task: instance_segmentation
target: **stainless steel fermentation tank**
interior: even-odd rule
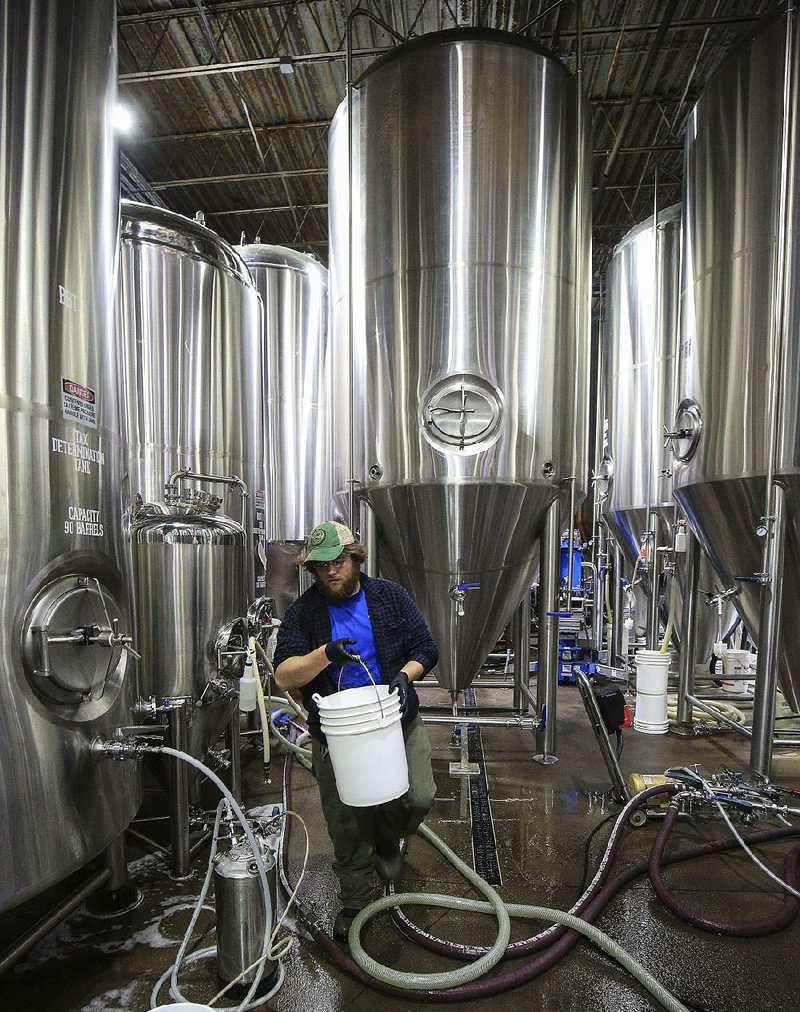
[[[118,422],[117,367],[113,337],[113,283],[118,211],[117,153],[112,118],[116,97],[116,37],[113,5],[50,0],[6,4],[0,23],[2,70],[0,169],[5,197],[0,223],[0,320],[3,355],[0,361],[0,576],[3,588],[0,617],[0,791],[0,911],[16,905],[79,868],[120,837],[141,802],[140,774],[134,765],[96,764],[90,756],[91,739],[130,721],[133,704],[132,666],[123,640],[131,631],[125,574],[119,488],[124,462]]]
[[[602,509],[606,523],[624,552],[629,580],[648,531],[651,510],[657,518],[657,545],[666,547],[674,543],[673,525],[680,515],[672,494],[672,455],[665,445],[664,430],[671,425],[677,403],[681,250],[681,206],[675,204],[634,227],[615,248],[607,274],[605,329],[605,401],[607,410],[610,477]],[[698,601],[696,657],[709,658],[717,635],[717,611]],[[702,597],[701,591],[714,592],[716,579],[708,559],[703,557],[699,582],[691,592]],[[676,572],[680,599],[683,595],[684,556],[678,555]],[[674,642],[679,646],[681,603],[676,610]],[[724,632],[730,628],[732,609],[727,605],[723,617]],[[667,601],[661,598],[661,618],[667,623]],[[651,589],[649,574],[641,579],[649,595]]]
[[[133,545],[141,696],[157,702],[179,696],[192,700],[190,739],[192,751],[202,755],[230,711],[234,697],[215,681],[220,630],[244,615],[255,590],[256,499],[264,487],[261,460],[261,301],[244,263],[231,246],[203,225],[166,210],[123,201],[117,332],[123,366],[124,413],[129,475],[122,495],[131,507],[130,526]],[[226,517],[215,517],[216,495],[226,495],[224,513],[241,520],[249,535],[249,551],[244,551],[244,531]],[[172,484],[165,505],[139,507],[138,502],[161,504],[169,477],[188,470]],[[243,499],[243,485],[252,493]],[[240,645],[247,632],[239,630]]]
[[[266,551],[266,594],[275,601],[275,614],[282,618],[288,605],[298,596],[304,575],[294,562],[311,527],[332,514],[330,424],[327,414],[327,376],[330,363],[326,356],[328,325],[328,272],[313,256],[282,247],[256,243],[238,247],[259,291],[264,307],[264,414],[262,450],[266,479],[263,505]]]
[[[381,572],[407,586],[425,614],[440,648],[439,682],[453,691],[469,685],[529,584],[537,561],[535,547],[549,506],[576,477],[576,505],[583,499],[587,455],[586,404],[588,345],[589,176],[588,137],[574,82],[559,61],[518,35],[462,29],[420,37],[375,62],[355,85],[352,96],[352,181],[348,172],[348,106],[343,102],[334,118],[330,139],[331,279],[336,377],[334,488],[344,505],[351,485],[375,516]],[[352,345],[349,333],[348,277],[352,234]]]
[[[683,462],[676,471],[676,492],[700,541],[724,582],[739,588],[734,603],[759,642],[759,585],[751,580],[764,570],[761,531],[767,511],[766,492],[771,474],[785,487],[785,569],[778,677],[792,708],[800,707],[800,543],[797,506],[800,489],[800,343],[796,340],[800,319],[797,246],[800,225],[798,127],[798,40],[796,26],[788,66],[786,58],[786,19],[770,23],[732,53],[709,80],[688,121],[686,141],[686,194],[681,402],[673,430],[683,434],[672,443]]]

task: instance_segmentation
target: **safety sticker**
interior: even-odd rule
[[[75,421],[93,428],[97,428],[97,396],[95,391],[75,381],[62,377],[61,384],[62,414],[65,420]]]

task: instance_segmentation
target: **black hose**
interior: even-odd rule
[[[662,874],[662,867],[666,845],[678,818],[678,807],[673,801],[669,806],[666,816],[651,850],[648,866],[650,880],[658,897],[674,914],[694,927],[714,933],[736,937],[760,937],[773,934],[786,928],[794,921],[800,908],[800,899],[785,891],[784,905],[779,913],[758,921],[730,922],[717,921],[696,913],[676,899],[667,889]],[[789,886],[796,889],[796,868],[800,850],[800,846],[794,848],[786,855],[784,863],[784,878]]]

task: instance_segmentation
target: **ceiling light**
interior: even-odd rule
[[[279,68],[282,74],[287,75],[291,75],[295,73],[293,58],[290,56],[280,56],[278,64]]]
[[[129,107],[121,103],[117,103],[114,110],[113,117],[113,123],[118,132],[123,133],[129,133],[133,130],[135,121],[134,117]]]

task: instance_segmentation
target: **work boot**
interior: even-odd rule
[[[401,876],[403,867],[403,856],[398,841],[392,844],[383,842],[376,849],[375,864],[376,870],[380,878],[386,883],[396,881]]]
[[[347,907],[341,909],[336,917],[333,929],[333,936],[335,940],[341,943],[347,943],[350,927],[356,915],[360,912],[359,908],[351,908]]]

